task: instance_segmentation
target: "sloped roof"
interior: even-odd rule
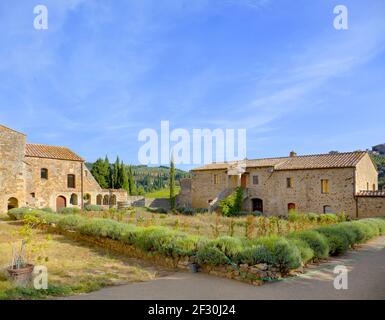
[[[0,130],[6,131],[8,132],[12,132],[20,134],[25,135],[25,134],[13,129],[12,129],[0,124]]]
[[[322,154],[275,158],[267,158],[250,160],[246,160],[246,168],[261,167],[273,167],[276,171],[283,170],[315,169],[330,168],[342,168],[355,167],[357,164],[367,153],[366,151],[359,151],[355,152]],[[219,170],[228,169],[230,165],[234,163],[234,162],[225,163],[215,163],[196,168],[191,171]]]
[[[57,146],[53,146],[38,144],[26,144],[25,156],[30,157],[46,158],[53,159],[67,160],[76,161],[84,161],[82,158],[69,149],[65,147]]]
[[[363,190],[365,191],[360,191],[356,194],[357,196],[372,197],[385,197],[385,191],[369,191]]]

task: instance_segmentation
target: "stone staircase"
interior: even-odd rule
[[[228,196],[233,192],[235,191],[235,188],[226,188],[220,192],[217,196],[209,205],[208,211],[211,213],[217,208],[221,200],[222,200]]]

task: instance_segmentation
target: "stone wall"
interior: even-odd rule
[[[67,207],[81,207],[82,203],[82,180],[83,182],[83,194],[88,195],[90,200],[84,202],[84,204],[97,204],[97,197],[115,197],[115,204],[120,201],[127,201],[127,192],[124,190],[102,190],[90,172],[86,167],[82,161],[76,161],[42,158],[25,156],[26,136],[23,134],[0,125],[0,212],[6,212],[8,209],[8,203],[11,198],[17,199],[17,207],[27,206],[37,208],[43,208],[48,207],[56,211],[56,199],[60,196],[65,198]],[[68,188],[67,183],[67,177],[69,173],[75,175],[75,188]],[[48,169],[48,179],[41,179],[41,169]],[[74,201],[71,204],[71,196]]]
[[[192,176],[191,185],[191,199],[193,208],[208,208],[210,200],[214,200],[228,185],[228,177],[225,170],[206,170],[208,171],[193,172]],[[214,175],[218,175],[219,182],[218,184],[214,184]]]
[[[385,217],[385,196],[358,196],[357,199],[357,210],[358,218],[381,217],[379,216]]]
[[[8,208],[8,201],[12,198],[17,199],[17,206],[24,206],[26,203],[25,180],[26,179],[25,164],[23,161],[25,149],[26,139],[25,135],[4,127],[0,125],[0,212],[6,212]]]
[[[266,215],[287,215],[289,203],[293,203],[298,211],[307,212],[324,213],[324,206],[330,206],[333,212],[338,213],[343,211],[351,216],[355,216],[356,212],[356,205],[354,195],[354,188],[355,172],[354,168],[324,169],[273,171],[271,168],[247,168],[248,175],[245,181],[248,195],[244,203],[244,210],[252,210],[252,199],[257,198],[263,200],[263,210]],[[230,179],[224,170],[212,170],[208,171],[193,172],[191,192],[192,194],[192,206],[195,208],[207,208],[209,200],[213,199],[223,190],[230,185]],[[329,194],[322,194],[321,189],[321,179],[329,179]],[[221,184],[214,185],[213,178],[214,174],[220,174]],[[292,178],[293,188],[287,188],[286,181],[287,178]],[[253,175],[257,175],[259,182],[258,186],[253,184]]]
[[[143,196],[128,196],[128,200],[134,208],[135,207],[142,207],[159,208],[163,208],[169,210],[170,208],[170,200],[165,198],[147,198]]]
[[[354,181],[354,169],[349,168],[337,169],[322,169],[302,170],[276,171],[272,172],[265,168],[258,169],[254,168],[249,170],[251,176],[258,175],[259,185],[252,185],[252,178],[248,179],[248,192],[249,196],[245,202],[245,209],[252,210],[252,202],[254,198],[260,198],[263,202],[264,213],[268,215],[287,215],[289,210],[289,204],[294,204],[297,211],[304,212],[324,213],[324,207],[328,205],[333,213],[339,213],[343,211],[351,216],[355,216]],[[321,180],[329,180],[329,193],[325,194],[321,193]],[[287,188],[287,178],[292,178],[292,188]]]
[[[177,207],[181,207],[190,208],[192,205],[191,188],[191,184],[192,180],[190,178],[180,179],[181,190],[179,194],[177,195],[176,200],[176,205]]]
[[[355,192],[357,193],[363,190],[369,190],[376,191],[378,188],[378,173],[374,166],[370,157],[367,153],[357,165],[355,178],[356,180],[356,188]]]

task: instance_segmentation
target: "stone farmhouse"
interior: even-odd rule
[[[86,167],[82,158],[67,148],[61,147],[26,143],[26,135],[1,125],[0,126],[0,212],[5,212],[12,208],[21,207],[44,208],[48,207],[54,210],[58,210],[64,207],[83,207],[88,204],[95,204],[107,207],[114,206],[120,201],[127,201],[127,192],[123,190],[103,190]]]
[[[298,156],[295,152],[291,152],[289,157],[257,159],[235,162],[213,163],[191,170],[192,178],[181,182],[182,189],[178,199],[178,205],[196,208],[208,208],[212,210],[216,208],[221,200],[230,194],[239,186],[244,187],[244,197],[243,206],[245,211],[259,211],[267,215],[285,215],[291,210],[296,210],[300,212],[329,213],[337,213],[344,212],[355,218],[385,215],[385,191],[378,191],[378,173],[375,165],[367,152],[353,152]]]

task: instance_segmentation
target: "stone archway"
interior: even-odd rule
[[[12,197],[8,199],[8,210],[15,209],[13,208],[18,208],[19,204],[18,203],[18,199],[13,197]]]
[[[66,198],[63,196],[58,196],[56,200],[56,210],[57,212],[61,209],[66,207]]]
[[[255,198],[251,200],[252,202],[252,210],[253,212],[257,211],[258,212],[263,213],[263,200],[258,198]]]

